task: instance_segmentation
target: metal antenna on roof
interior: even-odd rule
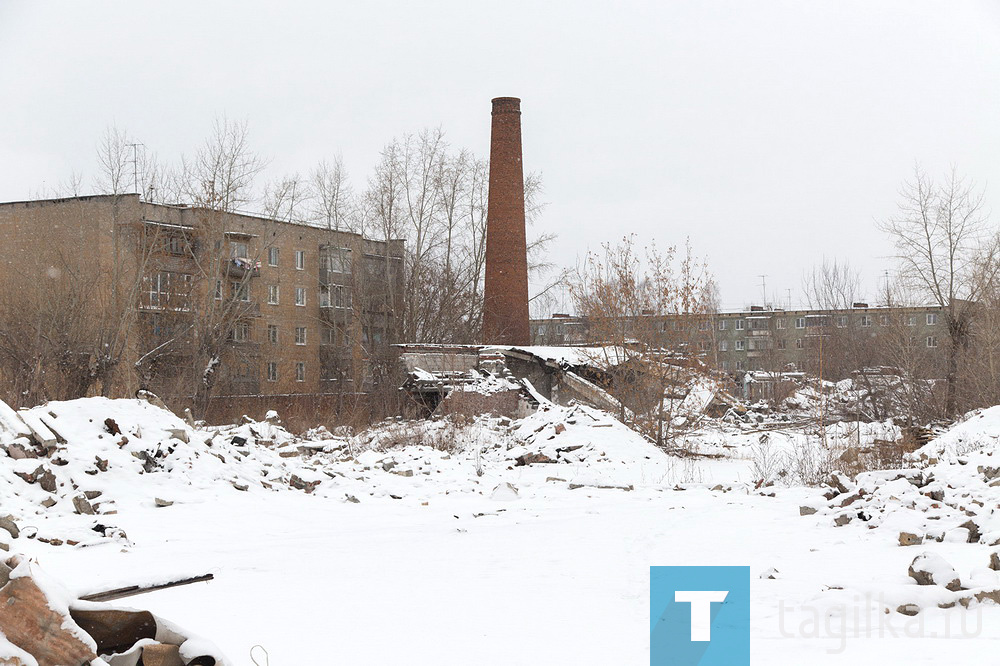
[[[766,292],[766,279],[767,275],[757,275],[761,278],[762,298],[762,306],[766,307],[767,303]]]
[[[131,143],[126,145],[131,147],[133,151],[133,170],[134,192],[141,195],[138,185],[137,166],[137,147],[145,145],[141,143]]]

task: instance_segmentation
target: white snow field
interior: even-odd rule
[[[752,663],[769,665],[990,663],[1000,638],[1000,609],[989,598],[956,604],[963,596],[1000,587],[989,562],[998,496],[968,456],[992,456],[1000,413],[977,414],[935,443],[934,455],[915,456],[927,488],[946,493],[937,508],[926,506],[922,487],[889,474],[860,480],[829,500],[818,487],[753,487],[749,445],[732,445],[724,459],[678,458],[666,455],[607,415],[587,408],[549,406],[518,423],[485,419],[461,426],[442,421],[390,424],[347,440],[319,431],[299,440],[272,423],[253,422],[226,429],[194,428],[143,401],[87,399],[34,408],[64,441],[36,458],[0,458],[0,515],[11,514],[21,528],[8,547],[33,557],[48,574],[78,593],[212,572],[216,580],[147,594],[122,604],[148,610],[216,643],[233,664],[252,664],[251,649],[258,664],[645,664],[649,662],[648,574],[650,565],[742,565],[752,567]],[[958,572],[965,592],[918,584],[906,572],[916,555],[937,554]],[[101,491],[92,499],[95,515],[79,515],[72,499],[84,491]],[[41,466],[53,472],[54,492],[22,476]],[[926,539],[918,546],[900,547],[897,540],[903,524]],[[955,529],[971,515],[983,536],[975,542]],[[867,512],[838,527],[834,521],[856,508]],[[0,439],[8,451],[21,439],[8,431]],[[122,434],[109,435],[104,419],[112,417]],[[920,611],[912,617],[896,611],[911,604]],[[726,447],[713,432],[712,449]],[[800,517],[804,504],[818,512]]]

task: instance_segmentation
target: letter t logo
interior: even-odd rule
[[[677,590],[674,596],[676,602],[686,602],[691,604],[691,641],[706,642],[711,640],[711,602],[724,602],[728,595],[728,591],[681,591]]]

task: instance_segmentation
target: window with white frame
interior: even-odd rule
[[[797,337],[795,347],[796,345],[796,349],[803,349],[804,347],[803,339],[802,338],[798,338]]]
[[[303,287],[295,287],[295,306],[306,306],[306,289]]]
[[[735,350],[737,351],[741,351],[745,350],[745,341],[743,340],[736,340],[735,343]]]
[[[189,307],[189,298],[192,281],[192,275],[188,274],[165,271],[159,271],[144,277],[146,289],[146,301],[143,306],[152,309],[158,309],[187,311]]]
[[[711,341],[701,340],[703,341],[699,341],[699,346],[701,351],[709,351],[712,349],[712,345]]]
[[[848,316],[837,316],[835,321],[836,327],[841,328],[845,328],[848,323]]]
[[[745,368],[745,362],[743,361],[737,361],[736,364],[736,370],[739,371],[743,371]]]
[[[319,294],[319,307],[323,308],[327,308],[331,307],[330,285],[320,285]],[[544,331],[543,327],[539,327],[539,335]]]
[[[872,320],[870,315],[862,315],[860,318],[860,325],[863,327],[870,327],[872,324]]]
[[[806,326],[806,319],[803,317],[799,317],[795,319],[795,329],[804,329]]]
[[[740,319],[737,319],[735,323],[735,329],[738,330],[744,330],[745,324],[744,320]]]
[[[776,345],[777,349],[780,350],[786,350],[787,346],[787,341],[784,339],[778,339]]]
[[[929,348],[934,348],[938,347],[938,340],[937,336],[928,336],[926,339],[926,346]]]
[[[786,321],[784,318],[780,318],[776,321],[777,325],[777,329],[785,329],[786,327]]]
[[[889,315],[883,314],[879,316],[879,321],[881,326],[888,326],[890,322],[890,318]]]
[[[268,304],[276,305],[279,304],[279,285],[268,285]]]
[[[240,321],[235,324],[231,332],[231,339],[235,342],[245,342],[249,341],[250,334],[249,336],[250,327],[248,322]]]
[[[231,254],[231,258],[236,259],[247,259],[248,255],[248,246],[246,242],[238,241],[230,242]]]
[[[925,319],[927,325],[936,325],[938,322],[938,313],[927,313],[926,316],[926,321]]]
[[[305,270],[305,250],[295,250],[295,266],[296,270]]]
[[[297,362],[295,371],[296,377],[296,382],[305,382],[305,362]]]
[[[346,287],[342,285],[332,285],[332,298],[334,307],[347,309],[352,307],[352,298],[351,291]],[[557,333],[561,333],[561,330],[557,330]]]
[[[279,262],[279,247],[268,247],[268,265],[273,267],[277,267]]]
[[[306,327],[295,327],[295,345],[305,345],[306,343],[307,330]]]
[[[278,380],[278,364],[272,361],[267,363],[267,380],[273,382]]]
[[[724,352],[728,351],[728,341],[724,340],[720,340],[719,343],[718,348],[720,352]]]
[[[273,324],[269,324],[267,328],[268,334],[268,342],[272,344],[278,344],[278,326]]]
[[[727,330],[728,325],[728,321],[724,319],[723,319],[719,321],[719,330]]]
[[[916,316],[912,315],[908,315],[910,316],[907,316],[907,325],[911,327],[916,326]]]

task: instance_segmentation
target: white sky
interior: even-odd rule
[[[452,143],[488,155],[491,97],[521,96],[525,166],[543,172],[548,206],[539,225],[559,235],[550,259],[568,265],[602,242],[632,232],[662,244],[681,243],[687,235],[718,277],[726,308],[761,301],[759,274],[767,274],[769,297],[799,301],[803,272],[826,257],[845,259],[864,271],[873,292],[892,250],[872,222],[894,212],[898,187],[918,161],[934,175],[954,165],[987,188],[988,201],[995,202],[1000,156],[1000,5],[994,1],[833,1],[509,2],[165,2],[0,2],[0,200],[17,200],[65,180],[73,168],[92,176],[95,143],[107,125],[115,122],[165,159],[192,152],[219,115],[248,120],[256,147],[272,159],[272,175],[310,170],[319,159],[342,155],[357,187],[362,186],[383,145],[394,136],[440,124]]]

